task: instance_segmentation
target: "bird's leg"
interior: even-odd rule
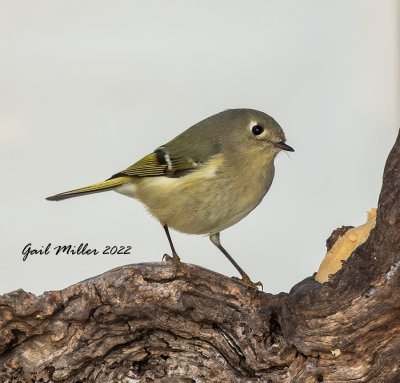
[[[170,245],[172,253],[172,260],[176,265],[180,265],[181,263],[180,257],[178,255],[175,249],[170,235],[169,230],[167,225],[163,225],[163,227],[164,229]],[[164,261],[164,259],[170,262],[171,258],[168,254],[164,254],[163,259]]]
[[[169,230],[167,225],[163,225],[163,227],[165,231],[167,237],[171,248],[173,259],[174,262],[176,263],[180,263],[180,258],[177,253],[175,249],[170,235]],[[168,254],[164,254],[163,260],[165,257],[168,261]]]
[[[171,258],[168,254],[164,254],[163,258],[167,261],[172,261],[175,266],[176,271],[177,275],[183,275],[187,277],[191,277],[190,276],[189,272],[185,269],[175,249],[170,235],[169,230],[167,225],[163,225],[163,227],[167,236],[171,248],[172,254],[172,260]]]
[[[230,255],[221,244],[220,241],[220,232],[213,234],[210,235],[210,239],[213,244],[218,247],[218,248],[228,259],[234,266],[240,274],[242,278],[241,281],[244,285],[257,289],[258,289],[258,285],[262,287],[262,283],[260,282],[253,283],[250,279],[249,277],[243,270]]]

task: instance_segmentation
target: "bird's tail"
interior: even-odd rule
[[[48,200],[53,201],[57,201],[89,194],[101,192],[111,190],[120,185],[127,183],[131,181],[131,177],[118,177],[116,178],[112,178],[105,181],[101,182],[81,188],[61,193],[45,198]]]

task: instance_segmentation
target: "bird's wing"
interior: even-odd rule
[[[112,176],[111,178],[115,178],[123,176],[136,176],[140,177],[161,176],[166,176],[175,177],[180,176],[196,168],[197,164],[188,156],[173,156],[166,151],[164,147],[160,147],[150,154],[149,154],[126,169]]]
[[[141,177],[158,176],[179,177],[192,171],[209,160],[214,155],[220,153],[220,147],[216,138],[216,134],[210,135],[202,127],[197,124],[182,133],[164,145],[158,148],[152,153],[146,156],[126,169],[118,173],[110,178],[114,178],[124,176],[137,176]]]

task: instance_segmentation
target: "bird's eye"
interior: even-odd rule
[[[252,127],[252,133],[257,136],[262,134],[264,132],[264,128],[263,127],[259,125],[256,125]]]

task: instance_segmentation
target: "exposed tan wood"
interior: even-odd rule
[[[321,283],[328,282],[330,274],[335,274],[342,266],[342,261],[347,260],[356,247],[360,245],[366,241],[371,231],[375,227],[376,221],[376,209],[371,209],[368,213],[368,217],[366,223],[357,227],[350,228],[340,236],[326,254],[315,277],[316,281]]]

